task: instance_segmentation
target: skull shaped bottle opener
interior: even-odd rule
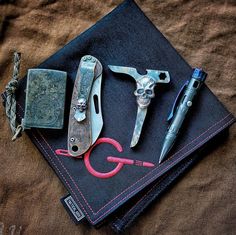
[[[147,74],[143,75],[140,75],[135,68],[130,67],[116,66],[109,65],[110,70],[116,73],[121,73],[129,75],[135,79],[136,83],[136,89],[134,93],[136,97],[138,108],[135,126],[131,143],[130,147],[133,147],[138,143],[142,129],[143,124],[146,116],[147,110],[148,107],[151,101],[151,99],[155,97],[154,89],[157,83],[169,83],[170,81],[170,77],[168,71],[150,70],[147,69]]]
[[[101,131],[103,124],[102,114],[101,109],[101,93],[102,71],[102,66],[100,62],[94,56],[87,55],[82,57],[80,63],[77,73],[72,96],[71,103],[69,120],[68,135],[68,150],[69,154],[73,156],[77,156],[81,155],[87,151],[91,145],[95,142],[99,135]]]

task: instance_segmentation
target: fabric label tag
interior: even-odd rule
[[[70,194],[66,196],[61,199],[61,201],[63,205],[69,214],[72,219],[75,223],[75,224],[79,224],[85,217],[84,213],[81,210],[75,201]]]

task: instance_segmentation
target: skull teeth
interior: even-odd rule
[[[140,108],[145,108],[149,105],[151,100],[148,98],[137,97],[137,102]]]

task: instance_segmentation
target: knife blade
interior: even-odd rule
[[[92,144],[94,144],[101,132],[103,125],[103,120],[101,106],[101,91],[102,75],[100,75],[94,82],[91,93],[90,100],[90,108],[91,118],[92,136]]]

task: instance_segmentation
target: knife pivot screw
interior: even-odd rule
[[[192,105],[192,101],[188,101],[187,104],[188,107],[191,107]]]
[[[75,140],[75,138],[71,137],[70,140],[72,142],[76,141]]]

